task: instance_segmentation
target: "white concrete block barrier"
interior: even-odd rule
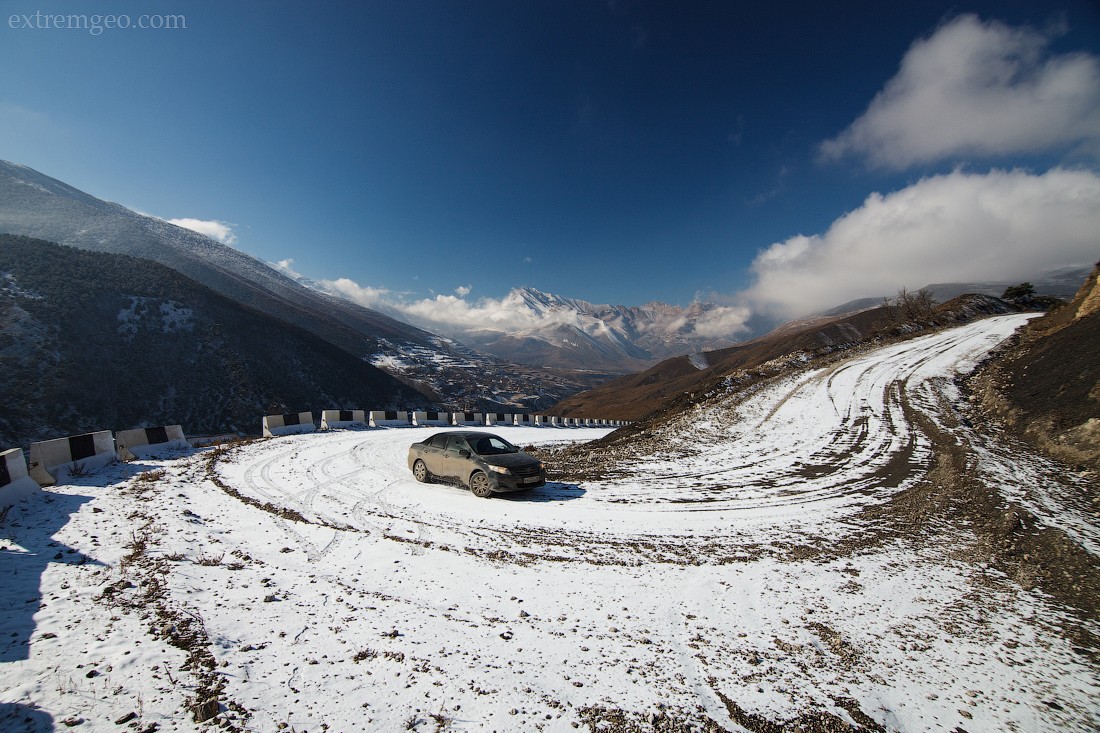
[[[532,415],[517,413],[513,417],[513,424],[516,426],[531,427],[536,425]]]
[[[78,470],[82,472],[96,470],[118,459],[111,430],[97,432],[33,443],[30,447],[30,456],[29,475],[41,486],[51,485]]]
[[[369,416],[369,423],[370,427],[407,427],[412,425],[410,414],[406,411],[370,411]]]
[[[452,415],[452,425],[460,426],[485,426],[485,417],[483,413],[465,412],[454,412]]]
[[[412,419],[413,425],[420,426],[446,427],[451,425],[451,413],[443,412],[421,411],[414,411]]]
[[[362,427],[367,425],[367,418],[365,410],[323,410],[321,420],[321,429],[324,430],[336,428],[345,428]]]
[[[562,425],[562,419],[556,416],[549,416],[544,419],[549,426],[554,427],[558,427]]]
[[[512,414],[506,413],[486,413],[484,425],[488,426],[497,425],[514,425],[514,418]]]
[[[130,460],[149,457],[171,450],[189,450],[192,446],[187,440],[181,425],[173,425],[149,428],[142,428],[119,431],[115,436],[116,444],[119,456],[124,460]]]
[[[291,413],[263,416],[263,437],[269,437],[314,432],[316,428],[311,410],[305,412]]]
[[[16,448],[0,452],[0,511],[3,511],[38,491],[40,487],[28,474],[27,463],[22,449]]]

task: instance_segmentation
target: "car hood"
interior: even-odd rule
[[[502,454],[483,456],[479,456],[480,459],[489,464],[503,467],[512,468],[535,465],[540,461],[529,455],[521,453],[514,453],[512,454]]]

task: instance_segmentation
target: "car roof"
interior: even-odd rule
[[[478,437],[494,437],[501,438],[497,434],[484,431],[456,430],[458,431],[440,431],[439,433],[433,434],[433,437],[438,434],[461,436],[465,438]]]

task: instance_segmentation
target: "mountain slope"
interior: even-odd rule
[[[807,319],[804,323],[793,322],[766,335],[729,348],[665,360],[643,372],[622,377],[566,399],[552,408],[551,414],[593,417],[608,419],[638,420],[674,397],[708,390],[715,382],[735,373],[750,374],[759,370],[775,368],[785,363],[799,363],[853,347],[880,333],[884,333],[896,327],[896,316],[889,308],[880,306],[841,316]],[[976,295],[962,297],[936,307],[936,318],[944,322],[961,323],[983,315],[1011,312],[1015,307],[996,298]]]
[[[382,367],[426,393],[429,399],[446,405],[538,409],[605,380],[603,375],[534,369],[482,354],[339,297],[304,286],[257,259],[197,233],[96,198],[26,166],[0,161],[0,232],[29,236],[83,249],[145,258],[164,264],[232,300],[309,331],[348,352]]]
[[[200,234],[99,199],[24,166],[0,160],[0,227],[4,232],[23,235],[93,251],[125,254],[157,261],[230,298],[307,329],[357,355],[364,356],[377,350],[377,337],[425,342],[430,335],[396,320],[341,299],[330,297],[303,287],[257,259]]]
[[[1100,312],[1100,269],[1094,269],[1069,303],[1032,322],[991,361],[975,383],[984,408],[1006,423],[1010,428],[1048,453],[1071,463],[1088,465],[1094,470],[1100,470]]]
[[[391,409],[426,403],[421,394],[353,355],[308,332],[241,305],[156,262],[127,256],[83,251],[21,236],[0,235],[0,390],[6,395],[4,412],[0,417],[0,444],[9,445],[92,430],[179,423],[191,433],[237,431],[258,432],[263,413],[342,408]]]

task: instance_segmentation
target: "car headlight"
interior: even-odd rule
[[[489,464],[489,469],[497,473],[506,475],[510,474],[510,470],[505,467],[493,465]]]

